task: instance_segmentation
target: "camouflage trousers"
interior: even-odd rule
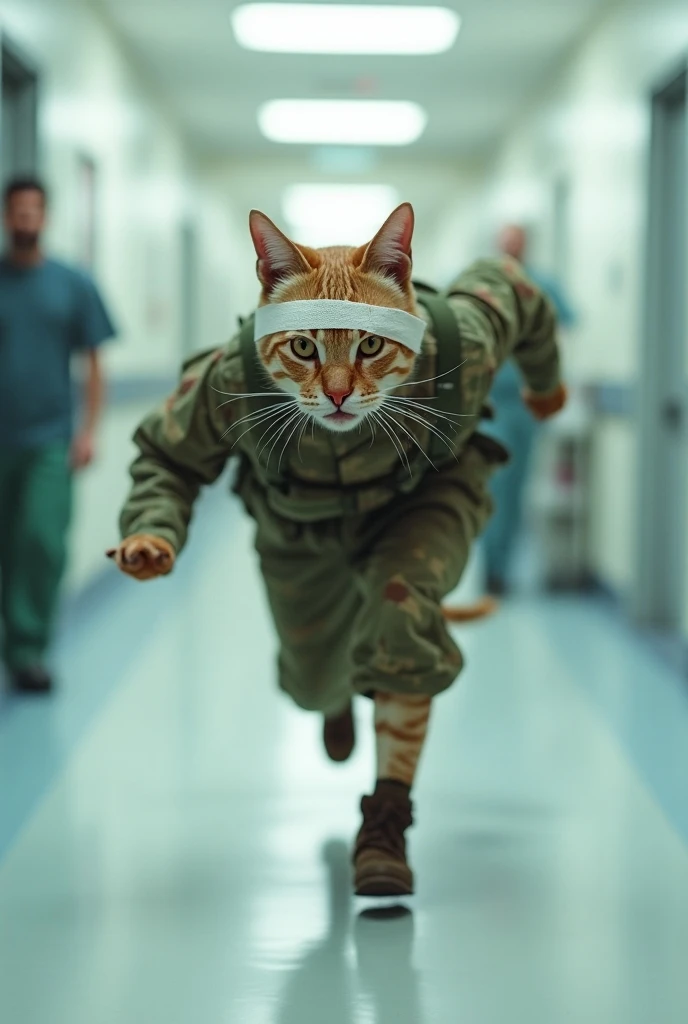
[[[280,644],[279,684],[300,707],[331,714],[341,710],[355,692],[371,696],[377,691],[434,696],[449,687],[462,669],[463,658],[448,630],[441,611],[441,600],[457,585],[466,564],[472,542],[485,524],[492,509],[487,483],[495,464],[505,460],[493,442],[474,437],[453,465],[436,473],[431,468],[413,493],[399,497],[373,513],[305,524],[277,517],[255,490],[248,507],[257,521],[256,547]]]

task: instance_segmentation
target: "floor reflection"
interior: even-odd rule
[[[423,1024],[424,1018],[421,1010],[418,973],[413,965],[414,919],[409,908],[397,905],[385,908],[364,910],[356,919],[353,932],[357,956],[358,978],[361,993],[366,998],[372,1011],[371,1021],[375,1024]]]
[[[409,908],[399,905],[367,908],[359,912],[352,923],[353,905],[349,846],[340,840],[326,843],[322,854],[328,870],[329,925],[325,937],[311,948],[292,973],[283,992],[276,1020],[278,1024],[321,1024],[324,1019],[332,1024],[425,1024],[420,1007],[418,974],[413,966],[414,918]]]

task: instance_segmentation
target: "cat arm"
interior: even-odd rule
[[[479,260],[466,270],[449,290],[452,301],[472,302],[478,307],[485,324],[485,333],[490,336],[493,344],[494,366],[495,371],[509,358],[514,358],[525,380],[524,400],[535,417],[542,420],[559,411],[565,403],[567,393],[561,379],[560,353],[557,338],[557,319],[555,307],[546,295],[531,281],[523,267],[514,259]]]
[[[186,364],[178,388],[161,407],[146,417],[135,433],[134,440],[139,452],[131,467],[132,485],[120,516],[121,543],[109,553],[122,571],[141,581],[169,573],[186,540],[194,503],[202,486],[214,482],[223,470],[229,451],[224,435],[229,425],[219,392],[238,392],[243,385],[232,372],[232,360],[227,349],[200,355]]]

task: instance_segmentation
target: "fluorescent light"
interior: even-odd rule
[[[327,54],[436,54],[449,50],[455,42],[462,20],[454,11],[441,7],[386,6],[361,4],[249,3],[237,7],[232,14],[232,23],[236,39],[243,48],[265,52]]]
[[[377,217],[382,209],[383,221],[398,203],[398,192],[393,186],[382,184],[362,184],[307,183],[291,185],[284,191],[283,208],[286,218],[292,222],[317,221],[347,207],[347,213],[363,218]]]
[[[317,248],[330,245],[361,245],[370,240],[400,201],[399,194],[394,187],[382,184],[295,184],[285,190],[282,203],[283,213],[291,234],[297,242]]]
[[[413,142],[423,133],[427,120],[426,112],[416,103],[403,101],[345,100],[285,100],[268,101],[258,112],[258,120],[261,131],[269,140],[285,143],[372,145],[405,145]]]

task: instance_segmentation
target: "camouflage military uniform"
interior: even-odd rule
[[[436,470],[427,460],[432,434],[421,422],[392,413],[400,424],[397,445],[379,428],[335,434],[319,428],[283,433],[270,457],[260,450],[265,429],[238,422],[255,410],[257,399],[248,396],[238,337],[224,349],[200,355],[186,364],[178,391],[140,426],[134,438],[141,452],[132,467],[133,487],[121,516],[122,536],[148,532],[168,540],[178,552],[184,544],[194,501],[201,486],[215,481],[232,453],[242,456],[237,490],[257,524],[256,544],[279,639],[281,685],[301,707],[332,713],[344,707],[352,692],[370,693],[376,690],[434,695],[449,687],[461,669],[462,657],[443,620],[440,601],[457,585],[473,542],[492,511],[486,481],[506,455],[502,447],[475,431],[496,370],[513,355],[531,391],[545,394],[559,385],[559,363],[553,307],[513,261],[480,261],[464,273],[447,293],[460,335],[461,393],[456,399],[457,428],[432,416],[438,346],[429,325],[413,378],[420,383],[403,387],[398,394],[425,402],[423,416],[445,434],[446,457]]]

